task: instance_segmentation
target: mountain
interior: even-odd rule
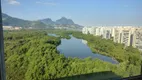
[[[56,23],[49,18],[45,18],[47,19],[37,20],[43,23],[49,28],[54,28],[54,24]]]
[[[51,27],[52,27],[56,28],[54,27],[59,28],[68,28],[71,29],[69,28],[77,29],[78,28],[79,29],[83,27],[84,26],[81,26],[77,24],[74,23],[73,20],[65,18],[66,17],[62,17],[62,18],[55,21],[52,21],[50,18],[39,20],[44,23],[48,26]]]
[[[19,19],[17,18],[11,17],[6,14],[3,14],[2,12],[2,17],[3,25],[6,26],[17,26],[26,27],[30,26],[30,21],[26,20]]]
[[[69,25],[74,25],[74,22],[70,19],[68,19],[64,17],[63,17],[60,19],[56,20],[56,24]]]
[[[39,21],[32,21],[31,23],[31,27],[37,29],[43,29],[47,28],[46,24],[43,23]]]
[[[17,26],[25,28],[29,28],[30,27],[38,29],[42,28],[46,28],[46,25],[43,23],[39,21],[30,21],[17,18],[12,17],[6,14],[2,13],[2,16],[3,26]]]
[[[62,18],[55,21],[51,21],[53,20],[49,18],[47,18],[35,21],[24,20],[22,19],[12,17],[6,14],[2,13],[3,26],[17,26],[25,28],[31,28],[31,27],[35,29],[48,28],[57,28],[72,29],[79,29],[83,27],[79,25],[74,23],[71,19],[66,19],[68,18],[62,17]]]
[[[47,25],[50,24],[54,24],[56,23],[49,18],[45,18],[47,19],[38,20],[40,21]]]

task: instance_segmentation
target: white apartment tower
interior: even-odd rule
[[[112,28],[106,27],[104,28],[103,29],[103,34],[102,32],[103,38],[108,39],[110,39],[112,34]]]
[[[130,46],[131,33],[130,29],[124,29],[123,31],[122,29],[121,42],[121,43],[125,45],[126,46]]]
[[[103,27],[99,26],[101,27],[85,27],[82,29],[82,33],[85,34],[92,34],[96,36],[103,36],[101,37],[107,39],[111,39],[112,36],[113,38],[113,40],[114,42],[124,44],[126,46],[132,46],[136,48],[137,48],[142,51],[142,28],[138,27],[124,26],[126,27],[121,26],[107,27]]]
[[[122,30],[122,28],[116,28],[115,27],[114,32],[113,36],[114,34],[113,40],[114,42],[119,43],[121,42]]]
[[[133,47],[137,48],[142,51],[142,29],[141,28],[137,28],[134,33],[134,37],[132,38],[134,38],[133,43]]]
[[[86,27],[85,26],[82,30],[83,35],[84,34],[88,34],[88,28]]]

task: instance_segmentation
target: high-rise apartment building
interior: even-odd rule
[[[114,29],[114,34],[113,41],[117,43],[121,43],[125,45],[126,46],[132,46],[133,42],[133,36],[135,29],[136,28],[130,27],[118,27]]]
[[[112,28],[110,27],[107,27],[103,28],[103,34],[102,32],[103,38],[107,39],[111,39],[112,35]]]
[[[82,31],[83,34],[92,34],[96,36],[102,36],[102,38],[109,39],[113,38],[113,40],[114,42],[124,44],[126,46],[132,46],[138,48],[140,50],[142,50],[142,28],[128,26],[122,27],[124,26],[115,26],[113,27],[91,27],[87,28],[89,27],[84,27]]]
[[[133,42],[133,47],[137,48],[142,51],[142,28],[137,28],[134,33],[133,39],[134,37]]]
[[[130,46],[131,36],[131,32],[129,28],[125,28],[127,29],[123,29],[121,35],[122,33],[121,38],[121,43],[125,45],[126,46]]]
[[[82,30],[83,35],[84,34],[88,34],[88,28],[86,27],[85,26]]]
[[[119,43],[121,42],[122,30],[122,29],[123,28],[119,27],[114,29],[113,40],[114,42]]]

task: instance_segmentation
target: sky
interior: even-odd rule
[[[13,17],[15,17],[27,20],[35,20],[47,18],[51,18],[54,21],[61,18],[62,17],[64,17],[72,19],[75,23],[85,26],[115,26],[119,25],[136,26],[142,26],[142,0],[1,0],[2,12],[7,14]]]

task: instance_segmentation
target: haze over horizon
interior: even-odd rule
[[[50,18],[54,21],[61,18],[61,17],[65,17],[71,19],[76,23],[85,26],[95,26],[99,25],[104,26],[126,25],[138,26],[142,26],[142,0],[101,0],[89,0],[91,1],[83,0],[3,0],[1,1],[2,5],[2,12],[7,14],[13,17],[19,18],[27,20],[36,20],[41,19]]]

